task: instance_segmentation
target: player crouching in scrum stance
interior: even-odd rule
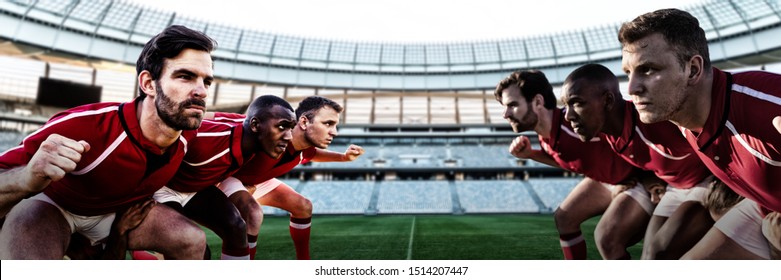
[[[565,259],[586,259],[587,253],[586,242],[582,235],[580,227],[584,221],[598,215],[602,215],[595,231],[595,240],[601,255],[606,259],[629,259],[630,255],[626,249],[641,240],[654,206],[647,191],[641,186],[635,188],[634,177],[641,171],[627,162],[613,152],[603,137],[599,136],[584,142],[573,132],[569,123],[564,118],[565,110],[555,107],[556,103],[552,88],[544,74],[539,71],[518,71],[513,73],[498,84],[494,94],[496,98],[504,107],[504,118],[508,120],[516,133],[533,130],[537,132],[542,150],[533,150],[528,137],[520,136],[514,140],[510,146],[510,153],[519,158],[527,158],[582,174],[586,176],[570,193],[556,210],[554,217]],[[629,186],[619,186],[619,184],[629,184]]]
[[[181,26],[170,26],[145,44],[137,63],[137,77],[141,95],[129,103],[99,103],[77,107],[57,114],[41,128],[24,139],[21,145],[0,155],[0,187],[3,191],[2,206],[3,215],[9,209],[3,229],[0,233],[0,259],[63,259],[72,233],[80,232],[94,244],[103,242],[108,236],[116,211],[147,199],[174,175],[185,154],[188,142],[194,139],[204,114],[207,91],[213,79],[213,66],[210,54],[216,43],[203,34]],[[203,257],[205,234],[197,225],[167,206],[155,205],[135,229],[128,233],[127,245],[131,249],[152,249],[177,259],[197,259]],[[11,208],[13,203],[31,195]]]
[[[310,96],[301,101],[296,110],[297,123],[293,129],[291,142],[280,158],[273,158],[260,154],[248,162],[232,177],[223,181],[219,187],[231,199],[247,221],[250,240],[256,239],[259,232],[263,216],[260,205],[274,206],[290,212],[290,234],[294,244],[297,259],[311,259],[309,245],[312,214],[312,203],[288,185],[276,178],[290,171],[296,166],[310,161],[319,162],[336,162],[353,161],[365,152],[362,148],[356,145],[350,145],[344,153],[325,150],[337,134],[337,127],[342,106],[332,100],[318,96]],[[245,186],[254,191],[253,196],[257,201],[240,201],[238,192],[244,192],[248,190]]]

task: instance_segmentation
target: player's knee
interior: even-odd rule
[[[620,238],[611,233],[611,231],[606,230],[603,228],[598,226],[595,230],[594,233],[595,242],[600,252],[607,252],[624,251],[624,245],[619,242]]]
[[[232,236],[236,236],[245,237],[247,233],[247,225],[243,218],[242,217],[237,215],[238,216],[232,217],[227,221],[228,227],[228,233]]]
[[[562,208],[557,208],[555,212],[554,213],[554,221],[558,230],[567,229],[571,229],[574,227],[578,226],[577,224],[573,224],[573,222],[570,215],[567,211],[560,209]]]
[[[192,227],[183,228],[176,233],[181,237],[175,240],[179,243],[174,246],[189,252],[196,252],[196,258],[200,258],[203,252],[206,248],[206,237],[205,232],[196,226],[193,225]]]
[[[646,241],[644,245],[647,247],[643,249],[644,253],[644,257],[648,259],[662,260],[675,259],[681,256],[680,255],[676,257],[671,255],[672,253],[667,250],[668,248],[664,245],[662,240],[658,238],[652,238],[652,240]]]
[[[298,212],[296,216],[302,217],[305,216],[311,216],[313,207],[311,202],[308,198],[301,197],[297,204],[297,212]]]
[[[245,220],[246,226],[249,233],[252,234],[253,230],[256,235],[263,220],[263,214],[262,209],[260,205],[256,203],[251,204],[247,205],[243,208],[243,216]]]
[[[176,238],[165,240],[167,241],[150,249],[163,253],[166,259],[186,259],[193,260],[202,259],[204,255],[204,251],[207,250],[206,235],[199,227],[194,225],[179,227],[176,232]]]

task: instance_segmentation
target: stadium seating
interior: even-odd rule
[[[14,131],[4,131],[0,130],[0,153],[1,153],[11,148],[18,146],[21,142],[24,137],[22,133]]]
[[[534,191],[537,193],[544,204],[549,210],[555,210],[564,199],[582,178],[536,178],[530,179],[528,181]]]
[[[0,119],[0,152],[17,146],[24,136],[60,110],[35,106],[39,76],[101,86],[103,102],[127,102],[136,95],[135,62],[143,44],[168,24],[184,24],[207,33],[218,41],[220,48],[214,52],[216,81],[208,91],[208,110],[240,112],[255,97],[268,94],[283,97],[295,107],[301,99],[313,95],[328,97],[345,106],[339,128],[351,126],[353,136],[372,131],[358,126],[387,125],[383,133],[405,125],[421,126],[413,133],[405,134],[400,127],[394,137],[356,138],[366,153],[353,162],[314,163],[306,165],[319,171],[304,170],[292,180],[283,180],[312,201],[315,214],[496,213],[533,213],[554,211],[580,179],[545,175],[527,180],[516,179],[530,176],[527,172],[549,167],[533,160],[519,160],[508,154],[506,136],[510,131],[500,113],[504,109],[491,95],[496,82],[517,68],[536,68],[544,71],[558,94],[565,75],[582,63],[598,62],[616,70],[621,68],[621,47],[615,38],[616,24],[530,37],[474,42],[440,42],[422,43],[354,42],[317,38],[306,38],[214,23],[144,7],[125,1],[0,1],[0,53],[0,92],[0,116],[14,115],[10,120]],[[711,60],[720,68],[764,69],[778,72],[781,53],[781,19],[778,4],[772,1],[711,1],[688,9],[700,20],[710,44]],[[331,180],[330,168],[368,170],[360,180]],[[459,130],[436,141],[418,142],[428,132],[438,132],[433,125],[461,126]],[[284,210],[263,206],[264,213],[271,215],[288,215]],[[341,152],[348,146],[337,139],[329,149]],[[376,182],[363,180],[384,177],[375,173],[388,172],[389,179]],[[451,169],[473,169],[472,174],[447,172]],[[397,176],[400,170],[414,170],[413,175]],[[626,75],[618,72],[622,87],[626,87]],[[405,180],[415,177],[432,179],[415,181]]]
[[[311,200],[314,214],[362,214],[368,208],[373,188],[375,183],[367,181],[315,181],[311,182],[307,182],[305,189],[300,193]]]
[[[466,213],[535,213],[539,212],[540,207],[536,204],[527,190],[520,181],[457,181],[456,184],[459,195],[461,205]]]
[[[380,189],[377,207],[378,213],[382,214],[397,213],[424,213],[428,214],[447,213],[452,213],[452,203],[450,191],[447,181],[424,181],[388,181],[380,183]]]
[[[309,181],[304,183],[297,180],[285,180],[285,182],[294,186],[306,197],[312,201],[314,214],[368,214],[369,210],[376,207],[378,214],[455,214],[453,199],[457,197],[463,214],[505,213],[545,213],[553,211],[579,181],[579,178],[535,178],[527,181],[515,180],[497,180],[483,181],[475,180],[455,181],[456,197],[452,194],[447,181],[408,180],[375,182],[369,181]],[[286,215],[285,211],[264,205],[264,212],[268,215]],[[376,184],[379,189],[376,205],[371,205],[371,197]],[[535,202],[535,196],[539,197],[539,202]]]

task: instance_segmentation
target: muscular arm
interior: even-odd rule
[[[69,172],[73,171],[81,158],[81,154],[88,151],[90,147],[85,141],[77,141],[55,134],[51,134],[43,141],[26,165],[12,168],[0,173],[0,217],[6,215],[14,205],[25,198],[41,191],[52,182],[61,179]],[[6,157],[12,157],[16,154],[6,153]]]
[[[5,216],[13,206],[23,199],[43,189],[49,184],[50,180],[45,181],[31,182],[29,175],[30,172],[24,166],[15,168],[9,170],[5,170],[0,173],[0,190],[0,216]]]
[[[138,203],[123,211],[119,211],[112,225],[112,228],[106,243],[105,251],[103,252],[102,259],[110,260],[113,259],[125,259],[128,243],[128,234],[142,222],[149,212],[156,204],[155,200],[149,199]]]
[[[524,136],[519,136],[509,145],[509,153],[518,158],[526,159],[530,159],[555,167],[560,167],[556,161],[548,154],[542,150],[538,150],[532,149],[530,141],[528,137]]]
[[[539,150],[532,150],[529,159],[535,160],[535,161],[555,167],[560,167],[558,164],[550,155],[543,151]]]
[[[344,153],[341,153],[323,149],[316,149],[315,155],[312,159],[312,161],[319,162],[339,162],[352,161],[356,159],[365,152],[362,147],[355,145],[350,145]]]

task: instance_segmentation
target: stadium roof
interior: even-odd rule
[[[213,54],[218,60],[216,74],[223,78],[284,85],[330,88],[420,90],[486,89],[511,71],[521,68],[553,69],[550,79],[555,83],[574,66],[589,62],[620,62],[621,50],[616,38],[618,24],[567,31],[551,34],[481,42],[401,43],[363,42],[307,38],[234,27],[149,8],[123,1],[11,1],[0,3],[0,22],[5,27],[0,36],[57,50],[133,64],[143,44],[168,25],[179,24],[203,31],[218,41],[220,48]],[[781,43],[759,39],[756,34],[767,29],[777,29],[781,23],[781,11],[778,0],[751,1],[716,1],[685,8],[699,19],[711,43],[712,60],[718,61],[777,49]],[[738,49],[723,42],[740,37]],[[774,32],[766,37],[778,37]]]

